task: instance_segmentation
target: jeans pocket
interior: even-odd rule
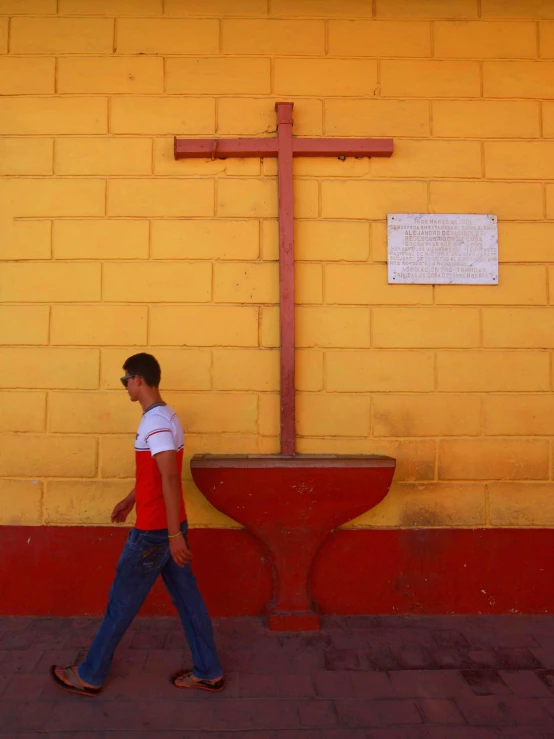
[[[164,564],[169,552],[169,547],[158,543],[158,544],[142,547],[135,557],[135,564],[137,568],[144,572],[152,572],[155,570],[160,570]]]
[[[132,527],[129,532],[126,545],[130,550],[136,547],[140,539],[140,531]]]
[[[137,546],[137,541],[134,535],[135,530],[131,529],[124,547],[121,553],[120,557],[116,566],[116,573],[120,570],[125,562],[126,562],[132,557],[135,550]]]
[[[135,567],[144,572],[151,572],[162,568],[169,554],[169,542],[167,536],[141,531],[137,539],[137,546],[133,557]]]

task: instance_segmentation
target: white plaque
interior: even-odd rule
[[[388,214],[388,284],[498,284],[498,237],[496,216],[490,215],[458,214]]]

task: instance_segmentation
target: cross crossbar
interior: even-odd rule
[[[191,158],[262,157],[277,157],[279,150],[279,138],[205,139],[188,140],[175,138],[174,147],[174,153],[175,159]],[[353,157],[389,157],[393,150],[393,143],[391,139],[331,139],[303,138],[293,140],[293,157],[334,157],[338,156]]]
[[[277,113],[277,137],[272,138],[206,139],[181,139],[176,137],[174,141],[174,159],[191,158],[224,159],[230,157],[276,157],[278,161],[279,227],[280,361],[281,455],[294,455],[296,451],[295,418],[295,383],[294,360],[295,341],[294,320],[294,226],[292,161],[294,157],[390,157],[393,152],[393,140],[364,138],[356,139],[292,138],[292,117],[293,103],[279,102],[274,105]]]

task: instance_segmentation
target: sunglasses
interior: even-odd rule
[[[141,376],[135,373],[133,374],[126,374],[124,377],[120,378],[120,380],[122,384],[127,389],[128,381],[131,379],[136,376],[141,377],[143,376]]]

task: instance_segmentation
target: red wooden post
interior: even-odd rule
[[[278,188],[279,210],[279,268],[280,290],[280,393],[281,435],[281,455],[294,455],[296,450],[295,437],[295,326],[294,235],[293,198],[293,170],[292,103],[276,103],[278,134]]]
[[[294,356],[295,337],[294,330],[294,228],[292,159],[297,156],[316,157],[354,156],[361,157],[390,157],[393,151],[393,139],[332,139],[308,138],[292,139],[292,117],[293,103],[276,103],[278,129],[276,138],[208,139],[174,139],[174,159],[189,158],[274,157],[278,159],[280,274],[280,333],[281,347],[280,358],[281,398],[281,455],[295,455],[295,401]]]

